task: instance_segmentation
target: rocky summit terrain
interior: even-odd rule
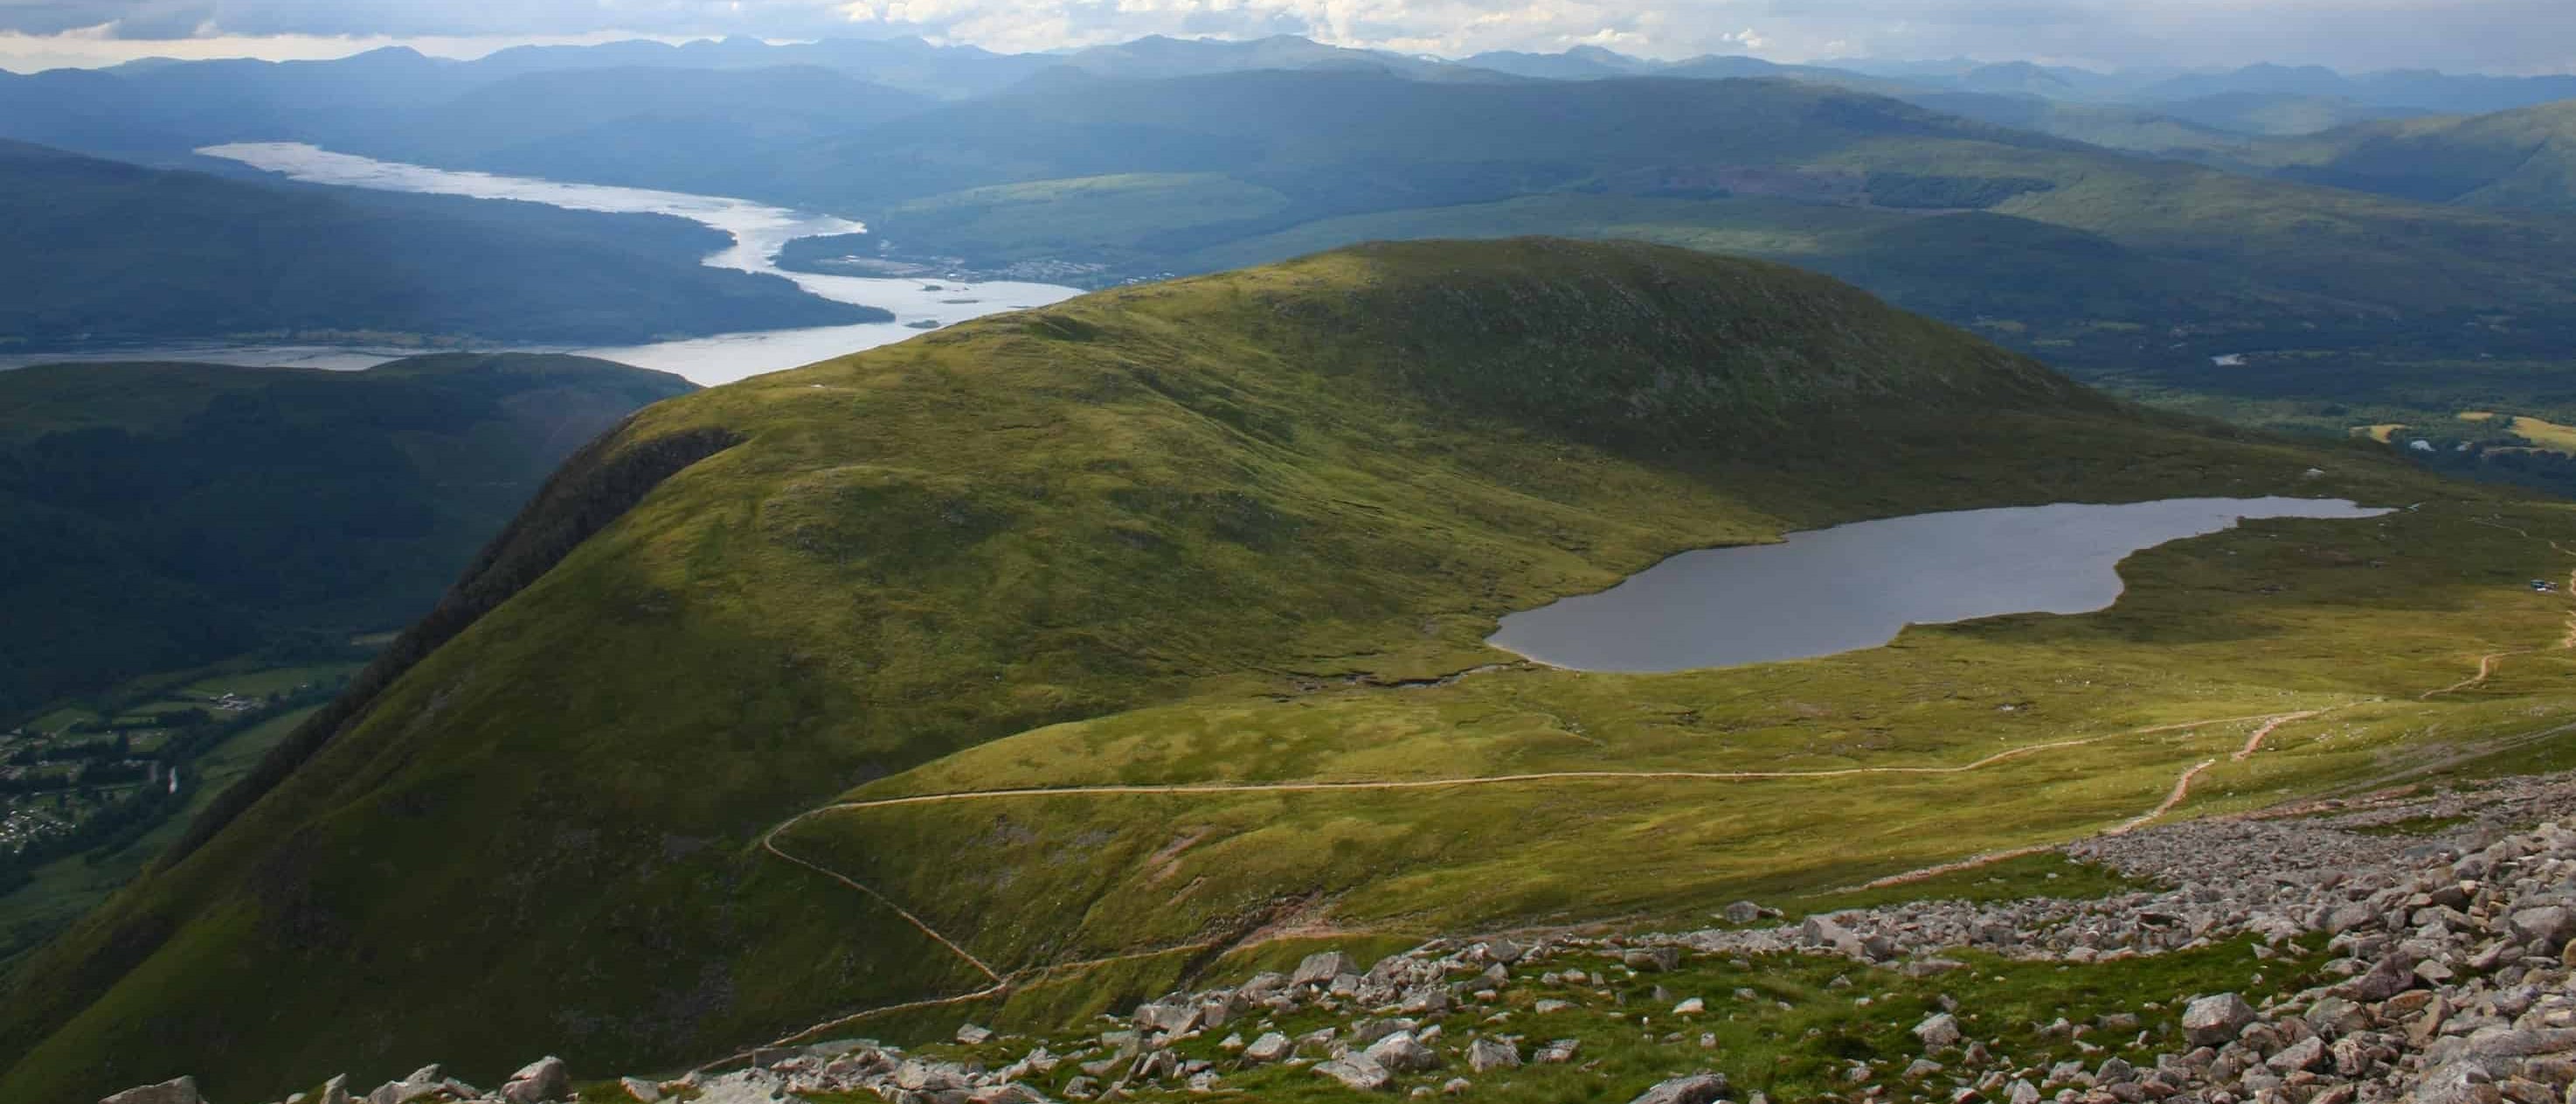
[[[1608,936],[1557,931],[1431,943],[1366,964],[1334,949],[1232,986],[1166,994],[1086,1037],[1018,1038],[966,1023],[949,1044],[907,1050],[864,1038],[761,1048],[686,1074],[577,1084],[560,1059],[542,1058],[489,1092],[443,1075],[435,1064],[359,1095],[338,1078],[285,1104],[619,1100],[745,1104],[876,1099],[905,1104],[1001,1104],[1182,1094],[1289,1095],[1237,1084],[1265,1074],[1296,1093],[1474,1096],[1500,1090],[1534,1066],[1599,1066],[1602,1035],[1562,1025],[1615,1020],[1628,1038],[1700,1050],[1706,1061],[1641,1087],[1604,1085],[1600,1097],[1646,1104],[1767,1103],[1766,1092],[1730,1080],[1713,1025],[1787,1012],[1789,1005],[1751,988],[1705,993],[1684,988],[1695,964],[1826,963],[1843,998],[1866,1009],[1879,989],[1918,983],[1934,1004],[1907,1032],[1917,1053],[1852,1055],[1824,1099],[1906,1102],[2320,1104],[2407,1100],[2430,1104],[2558,1104],[2576,1092],[2576,828],[2576,773],[2506,780],[2433,793],[2399,791],[2100,836],[2067,847],[2067,855],[2151,887],[2095,899],[1918,900],[1784,920],[1780,911],[1741,901],[1708,930]],[[2126,993],[2133,1005],[2073,1021],[2005,1025],[1945,991],[2009,964],[2044,963],[2069,972],[2228,946],[2240,942],[2255,971],[2242,992]],[[202,1104],[193,1081],[184,1078],[111,1095],[101,1104]],[[2264,969],[2313,981],[2292,990],[2258,993]]]

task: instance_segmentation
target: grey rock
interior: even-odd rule
[[[646,1079],[629,1076],[620,1078],[621,1086],[626,1093],[640,1104],[657,1104],[662,1098],[662,1093],[657,1083]]]
[[[1534,1061],[1541,1064],[1562,1064],[1571,1062],[1578,1054],[1580,1047],[1580,1041],[1576,1039],[1556,1039],[1538,1049],[1534,1056]]]
[[[501,1096],[512,1104],[534,1104],[568,1097],[571,1092],[571,1080],[567,1066],[560,1057],[548,1056],[519,1069],[501,1089]]]
[[[2466,1038],[2466,1049],[2469,1054],[2485,1057],[2524,1057],[2576,1050],[2576,1029],[2532,1029],[2501,1027],[2488,1027],[2474,1032]]]
[[[1482,1073],[1501,1068],[1518,1068],[1522,1063],[1517,1045],[1510,1041],[1492,1037],[1479,1037],[1471,1042],[1468,1053],[1468,1065],[1473,1072]]]
[[[2509,917],[2508,929],[2519,942],[2542,944],[2548,953],[2555,953],[2569,941],[2571,935],[2576,935],[2576,912],[2562,906],[2550,905],[2514,911]]]
[[[957,1043],[970,1046],[979,1045],[991,1039],[994,1033],[989,1029],[970,1022],[961,1024],[956,1030],[954,1038]]]
[[[1199,1006],[1186,1002],[1154,1002],[1137,1007],[1131,1018],[1140,1028],[1172,1034],[1186,1032],[1197,1026],[1201,1012]]]
[[[1863,942],[1849,930],[1830,917],[1811,915],[1802,922],[1799,931],[1799,944],[1806,947],[1826,949],[1853,957],[1864,957]]]
[[[101,1104],[202,1104],[203,1099],[192,1076],[182,1076],[160,1083],[127,1089],[102,1099]]]
[[[2181,1025],[2190,1041],[2198,1045],[2218,1045],[2233,1039],[2244,1027],[2257,1019],[2258,1013],[2237,994],[2232,992],[2202,998],[2190,1002],[2183,1015]]]
[[[1927,1052],[1941,1050],[1955,1045],[1964,1037],[1956,1017],[1948,1013],[1940,1013],[1929,1017],[1912,1029],[1912,1033],[1920,1040]]]
[[[2350,980],[2337,987],[2340,994],[2357,1001],[2368,1003],[2382,1001],[2415,987],[2420,982],[2412,968],[2413,964],[2397,955],[2379,960],[2367,973]]]
[[[1722,915],[1727,922],[1737,924],[1750,924],[1762,918],[1763,910],[1758,904],[1748,901],[1738,901],[1725,907]]]
[[[1278,1061],[1288,1056],[1292,1049],[1292,1043],[1283,1033],[1272,1031],[1261,1035],[1245,1048],[1242,1056],[1249,1062],[1265,1064]]]
[[[1678,968],[1680,961],[1680,950],[1672,947],[1655,947],[1651,948],[1633,948],[1622,953],[1621,958],[1622,963],[1632,969],[1644,972],[1668,972]]]
[[[1633,1099],[1630,1104],[1711,1104],[1724,1096],[1728,1087],[1727,1079],[1721,1074],[1703,1072],[1660,1082]]]
[[[771,1071],[760,1069],[749,1069],[715,1076],[701,1083],[699,1096],[694,1099],[693,1104],[805,1104],[804,1098],[787,1093],[784,1079]]]
[[[435,1082],[420,1082],[407,1079],[401,1081],[389,1082],[379,1086],[366,1096],[367,1104],[401,1104],[430,1095],[439,1091],[443,1087]]]
[[[1424,1045],[1409,1031],[1398,1031],[1383,1038],[1367,1047],[1364,1053],[1367,1058],[1388,1070],[1396,1072],[1421,1072],[1438,1068],[1442,1061],[1430,1047]]]
[[[1315,1073],[1332,1079],[1353,1090],[1365,1092],[1381,1091],[1391,1083],[1392,1074],[1365,1054],[1353,1054],[1314,1066]]]
[[[2311,1037],[2282,1048],[2265,1061],[2267,1066],[2284,1075],[2300,1071],[2315,1071],[2327,1063],[2327,1046],[2321,1038]]]
[[[1329,985],[1338,977],[1356,973],[1357,967],[1346,953],[1336,950],[1319,952],[1305,956],[1290,978],[1290,986]]]

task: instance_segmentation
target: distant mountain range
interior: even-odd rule
[[[2308,133],[2354,122],[2429,114],[2484,113],[2576,97],[2576,76],[2506,77],[2402,70],[2349,75],[2322,68],[2261,65],[2215,72],[2103,72],[2033,64],[1838,62],[1792,66],[1751,57],[1712,55],[1665,63],[1585,45],[1559,53],[1491,52],[1454,60],[1329,46],[1289,35],[1243,42],[1152,37],[1061,54],[1003,54],[909,38],[773,44],[742,38],[671,45],[649,41],[510,49],[473,61],[441,60],[396,47],[320,62],[145,61],[97,71],[67,70],[0,76],[0,136],[100,152],[166,154],[207,143],[296,134],[317,140],[394,121],[413,126],[496,119],[462,97],[542,73],[625,71],[626,75],[559,100],[544,96],[491,96],[531,112],[533,126],[619,108],[624,115],[705,116],[749,105],[778,110],[791,119],[847,120],[900,112],[914,99],[974,99],[1037,81],[1154,79],[1267,69],[1379,71],[1418,80],[1589,80],[1644,76],[1773,78],[1815,82],[1921,101],[1977,118],[2011,109],[1972,96],[2121,108],[2134,120],[2165,119],[2250,136]],[[736,88],[721,78],[672,78],[672,72],[734,73],[792,68],[830,72],[843,79],[767,77]],[[676,84],[661,88],[633,74],[651,69]],[[632,91],[632,100],[601,102],[605,87]],[[561,79],[522,88],[566,89]]]
[[[1331,47],[1291,37],[1229,43],[1154,38],[1060,55],[1007,55],[913,41],[529,47],[463,63],[387,49],[327,63],[160,63],[0,78],[0,132],[187,166],[200,143],[291,139],[386,159],[531,176],[738,196],[858,217],[872,228],[862,242],[797,242],[788,261],[825,273],[854,248],[991,270],[1068,260],[1095,269],[1099,281],[1236,267],[1371,238],[1537,233],[1637,237],[1771,257],[1848,277],[1885,296],[2070,364],[2196,361],[2264,342],[2333,348],[2421,345],[2448,356],[2553,348],[2576,275],[2557,214],[2576,194],[2532,154],[2546,135],[2509,121],[2475,126],[2421,113],[2576,92],[2576,78],[2499,78],[2256,67],[2219,74],[2105,74],[2024,64],[1855,68],[1711,57],[1664,64],[1597,49],[1437,60]],[[2475,157],[2441,154],[2429,182],[2415,151],[2446,141],[2475,144]],[[746,318],[698,296],[657,316]]]

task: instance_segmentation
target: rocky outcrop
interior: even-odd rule
[[[2081,965],[2253,939],[2257,959],[2325,947],[2324,984],[2257,1002],[2230,991],[2103,1015],[2084,1024],[2033,1025],[2084,1059],[2017,1064],[1952,1001],[1911,1029],[1922,1050],[1898,1071],[1855,1062],[1843,1076],[1853,1099],[1981,1104],[2568,1104],[2576,1095],[2576,833],[2549,818],[2576,820],[2576,775],[2508,781],[2481,789],[2154,828],[2083,842],[2069,852],[2158,887],[2095,900],[1913,901],[1759,928],[1739,926],[1730,907],[1725,928],[1607,938],[1438,940],[1365,966],[1340,950],[1308,955],[1291,974],[1261,973],[1239,985],[1163,994],[1097,1035],[1027,1042],[969,1023],[957,1030],[959,1044],[1020,1055],[1002,1066],[929,1057],[860,1038],[758,1050],[746,1068],[663,1081],[629,1077],[619,1083],[632,1100],[694,1099],[702,1104],[780,1104],[845,1094],[941,1104],[1033,1104],[1050,1099],[1125,1099],[1155,1090],[1211,1092],[1246,1070],[1295,1065],[1352,1092],[1466,1093],[1534,1067],[1598,1065],[1577,1039],[1526,1040],[1517,1017],[1585,1010],[1625,1018],[1610,986],[1680,978],[1700,956],[1818,955],[1925,979],[1962,966],[1948,955],[1966,947],[2013,960]],[[430,1066],[366,1094],[369,1104],[544,1104],[571,1096],[569,1070],[553,1057],[525,1066],[488,1095]],[[1767,1015],[1771,1002],[1753,990],[1685,996],[1653,986],[1663,1042],[1684,1041],[1701,1015]],[[1708,1104],[1727,1095],[1724,1077],[1705,1072],[1667,1078],[1635,1098],[1635,1104]],[[185,1078],[123,1092],[102,1104],[203,1104]],[[2356,832],[2404,823],[2439,828],[2454,817],[2461,822],[2431,836]],[[1326,1024],[1291,1036],[1278,1025],[1319,1014]],[[317,1104],[346,1104],[337,1079]],[[2082,1039],[2125,1039],[2116,1055]]]

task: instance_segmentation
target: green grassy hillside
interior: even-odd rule
[[[2257,148],[2251,158],[2282,176],[2421,201],[2502,210],[2576,213],[2576,100],[2469,117],[2446,117],[2367,124]]]
[[[567,455],[638,408],[694,389],[678,377],[577,357],[456,354],[405,359],[359,373],[191,364],[66,364],[0,372],[0,500],[11,523],[0,549],[0,598],[11,630],[0,637],[0,721],[8,722],[54,698],[98,690],[134,674],[192,666],[255,649],[339,648],[352,634],[398,627],[419,616]]]
[[[2426,702],[2414,693],[2465,678],[2480,654],[2555,644],[2566,605],[2521,583],[2568,566],[2530,531],[2565,531],[2565,511],[2430,482],[2361,452],[2293,447],[2116,405],[1998,348],[1800,271],[1649,245],[1521,241],[1368,246],[1243,272],[1112,291],[658,404],[570,465],[440,609],[345,699],[292,736],[152,874],[16,971],[0,1004],[0,1097],[55,1100],[190,1071],[219,1099],[275,1095],[342,1067],[367,1084],[434,1055],[486,1083],[541,1044],[588,1070],[682,1065],[871,1007],[1017,981],[1005,1018],[1059,1022],[1163,984],[1265,928],[1397,941],[1434,929],[1675,915],[1749,892],[1812,890],[1994,845],[2064,838],[2147,808],[2188,764],[2243,740],[2259,716],[2316,710],[2309,757],[2225,767],[2208,801],[2358,779],[2449,745],[2519,730],[2563,661],[2535,656]],[[1983,505],[2271,492],[2427,505],[2379,522],[2266,523],[2140,556],[2113,614],[2006,619],[1909,633],[1893,647],[1827,660],[1655,677],[1587,675],[1508,665],[1482,641],[1500,614],[1601,587],[1672,552],[1850,519]],[[1759,781],[1674,778],[1312,792],[1077,794],[809,811],[828,802],[1031,784],[1435,780],[1534,772],[1958,766],[2026,746],[1991,769]]]

